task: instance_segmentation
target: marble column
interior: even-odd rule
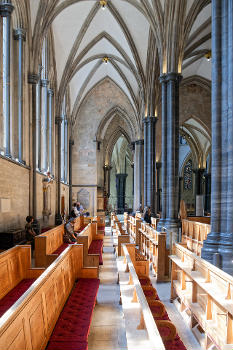
[[[49,170],[52,175],[53,171],[53,156],[52,158],[53,150],[53,97],[54,93],[52,89],[48,89],[48,137],[48,164]]]
[[[205,212],[210,213],[210,207],[211,191],[211,175],[210,173],[206,173],[205,175],[204,173],[205,181],[205,205],[204,209],[205,207]]]
[[[72,156],[73,152],[74,141],[71,137],[69,140],[69,212],[71,212],[72,208],[72,160],[73,160]]]
[[[161,195],[160,178],[160,174],[161,164],[160,162],[156,162],[156,185],[157,201],[157,213],[161,211]]]
[[[163,228],[165,224],[168,208],[167,209],[168,204],[167,193],[167,84],[166,75],[164,75],[160,77],[161,89],[161,102],[162,124],[162,171],[161,178],[162,182],[161,197],[161,204],[162,210],[160,219],[157,227],[158,231],[163,231]]]
[[[10,123],[11,125],[10,116],[10,94],[11,86],[10,71],[11,61],[10,57],[11,49],[11,15],[15,7],[9,1],[4,3],[0,3],[0,16],[3,17],[3,24],[4,30],[2,31],[5,39],[3,42],[4,47],[3,48],[5,54],[3,57],[3,101],[4,105],[3,109],[5,124],[5,141],[6,139],[5,146],[5,155],[11,158],[11,130]]]
[[[233,108],[232,104],[233,98],[233,17],[233,0],[213,0],[212,3],[212,158],[211,181],[211,232],[204,243],[202,251],[202,257],[213,264],[215,253],[219,254],[220,267],[233,276],[233,212],[232,208],[233,188],[233,181],[232,177],[233,169],[233,149],[232,145],[233,123]]]
[[[142,147],[144,143],[144,140],[138,140],[133,144],[135,144],[134,161],[134,210],[137,210],[142,204]]]
[[[147,116],[147,129],[148,127],[147,134],[148,135],[147,142],[147,204],[151,209],[151,216],[155,216],[157,210],[156,205],[157,207],[156,198],[156,144],[155,140],[156,136],[156,124],[157,118],[153,116],[149,116],[148,118]]]
[[[64,182],[67,183],[68,177],[67,179],[68,171],[68,121],[66,118],[65,122],[64,139]]]
[[[117,203],[118,213],[120,214],[124,213],[125,205],[125,196],[126,182],[126,178],[128,175],[124,173],[125,174],[116,174],[116,180],[117,198]]]
[[[179,73],[171,72],[170,73],[163,75],[160,80],[162,85],[162,219],[159,227],[160,231],[164,225],[167,230],[173,232],[173,238],[176,242],[178,239],[179,224],[178,215],[179,205],[178,201],[179,197],[179,176],[178,172],[179,168],[179,85],[182,77]]]
[[[23,29],[19,28],[15,30],[14,31],[14,39],[18,41],[18,91],[17,91],[18,109],[18,158],[21,163],[23,160],[23,43],[26,39],[26,31]]]
[[[41,157],[41,167],[42,172],[47,172],[48,168],[48,87],[49,81],[46,79],[42,79],[41,82],[41,144],[42,148]]]
[[[32,85],[32,173],[32,194],[33,198],[32,203],[32,214],[35,220],[37,217],[37,183],[36,179],[37,171],[36,173],[37,165],[37,140],[36,119],[36,105],[37,89],[37,85],[39,78],[40,77],[36,74],[29,74],[28,77],[28,83]]]
[[[56,209],[55,224],[58,225],[62,223],[61,210],[61,124],[63,120],[63,118],[59,116],[57,116],[55,120],[55,122],[57,126],[57,141],[58,139],[57,146],[57,192],[56,205]]]
[[[144,207],[148,205],[147,191],[148,177],[148,167],[147,169],[148,161],[148,118],[144,118],[143,122],[144,124]]]

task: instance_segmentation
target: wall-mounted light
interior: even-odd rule
[[[204,56],[207,60],[209,63],[210,59],[211,61],[212,55],[211,51],[208,51]]]
[[[107,57],[105,57],[102,59],[103,63],[107,64],[109,60],[109,58]]]
[[[105,0],[100,0],[100,5],[103,11],[104,10],[105,10],[107,5],[107,1]]]

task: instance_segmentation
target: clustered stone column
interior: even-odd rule
[[[151,214],[153,217],[156,213],[156,141],[155,143],[156,135],[156,124],[157,118],[154,116],[149,116],[146,118],[144,118],[144,206],[147,206],[151,208]]]
[[[178,174],[179,160],[179,85],[182,77],[179,73],[171,72],[170,73],[162,75],[160,80],[162,85],[162,216],[159,228],[161,231],[163,226],[174,233],[173,238],[177,242],[179,225],[178,216],[178,211],[179,205],[178,201],[179,195],[179,178]]]
[[[137,210],[142,204],[142,149],[144,142],[144,140],[136,140],[134,143],[135,148],[134,153],[134,210]]]
[[[69,210],[71,213],[72,205],[72,159],[73,151],[74,141],[71,137],[69,140]]]
[[[49,158],[48,160],[49,170],[52,175],[53,169],[53,163],[52,150],[53,126],[53,97],[54,93],[52,89],[48,89],[48,122],[49,124],[48,129],[49,129],[48,134],[48,138]]]
[[[122,173],[120,174],[116,174],[116,180],[117,198],[117,203],[118,213],[121,214],[124,212],[125,206],[125,195],[126,183],[126,179],[128,175],[124,173],[122,175]]]
[[[62,223],[61,210],[61,124],[63,120],[63,118],[59,116],[58,115],[55,119],[55,122],[57,126],[57,137],[58,141],[57,146],[57,210],[55,218],[55,222],[57,226],[58,225]]]
[[[19,28],[14,31],[14,39],[18,41],[18,93],[18,145],[18,158],[21,163],[23,160],[23,66],[22,68],[23,62],[23,43],[26,39],[26,31],[23,29]]]
[[[28,79],[28,83],[32,85],[32,172],[33,170],[32,179],[32,190],[33,194],[32,207],[32,211],[34,219],[36,219],[37,215],[37,183],[36,179],[37,163],[37,155],[36,157],[37,149],[37,136],[36,119],[37,115],[36,114],[36,101],[37,89],[37,85],[39,78],[40,77],[36,74],[29,74]]]
[[[42,170],[43,172],[47,172],[48,166],[48,157],[47,159],[48,153],[48,87],[49,81],[46,79],[42,79],[41,82],[41,107],[42,105],[41,112],[41,139],[42,143],[43,151],[41,154],[41,164]]]
[[[201,256],[208,261],[217,265],[227,272],[233,275],[233,212],[232,208],[233,188],[233,149],[232,145],[233,125],[233,34],[233,5],[232,1],[212,0],[212,150],[211,207],[211,232],[204,243]]]
[[[11,87],[10,82],[10,66],[11,66],[10,62],[11,40],[11,15],[15,7],[9,2],[5,3],[0,3],[0,15],[5,23],[6,36],[5,39],[5,54],[3,57],[3,62],[4,80],[3,78],[5,96],[4,97],[5,107],[4,111],[5,125],[6,147],[5,151],[5,155],[9,157],[11,156],[11,152],[10,123],[10,91]]]

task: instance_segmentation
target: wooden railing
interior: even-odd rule
[[[182,243],[186,244],[188,249],[196,253],[199,257],[201,254],[201,250],[203,246],[203,241],[206,240],[208,233],[210,233],[211,229],[211,225],[210,225],[206,223],[196,221],[188,219],[183,219],[182,222]],[[203,221],[209,221],[209,217],[208,220],[204,220],[204,218],[197,218]]]
[[[170,258],[172,262],[171,285],[171,298],[175,303],[182,314],[183,318],[187,320],[193,332],[205,350],[213,347],[210,346],[215,346],[221,350],[233,350],[233,277],[227,274],[190,251],[180,244],[175,244],[173,250],[173,254]]]
[[[130,284],[134,285],[135,292],[137,297],[137,301],[140,305],[141,311],[141,316],[139,321],[138,319],[138,324],[144,326],[148,334],[150,340],[151,346],[150,350],[165,350],[165,348],[159,332],[155,322],[147,301],[138,278],[137,274],[135,270],[134,264],[132,260],[131,255],[128,249],[131,245],[123,245],[123,251],[126,262],[129,270],[130,278]],[[143,319],[143,322],[140,320]]]

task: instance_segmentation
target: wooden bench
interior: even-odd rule
[[[233,277],[227,274],[190,251],[181,244],[175,244],[173,248],[173,254],[170,258],[172,262],[171,289],[171,298],[188,323],[194,334],[204,349],[211,349],[215,346],[221,350],[229,350],[233,349]]]
[[[103,264],[102,252],[103,248],[103,242],[104,234],[102,233],[98,233],[97,230],[97,224],[96,222],[92,222],[78,235],[77,239],[77,243],[82,244],[83,244],[84,248],[84,266],[94,266],[98,267],[98,266]]]
[[[129,231],[129,214],[126,212],[124,212],[124,226],[127,232]]]
[[[121,223],[119,221],[117,222],[116,223],[117,244],[117,252],[118,256],[121,256],[121,248],[122,244],[126,243],[130,243],[130,236],[122,227]]]
[[[142,222],[139,232],[139,250],[146,258],[152,264],[156,278],[157,282],[165,281],[169,280],[169,249],[166,248],[166,233],[157,231],[148,224]]]
[[[97,233],[100,234],[105,234],[105,216],[95,216],[92,220],[92,222],[96,222],[97,224]]]
[[[210,233],[211,229],[211,225],[201,222],[192,220],[191,221],[189,217],[188,219],[183,219],[182,222],[182,243],[186,244],[188,249],[196,253],[199,257],[201,254],[201,250],[203,246],[203,241],[207,239],[207,235]],[[205,218],[197,218],[200,219],[204,219],[201,221],[208,221],[210,220],[205,220]]]
[[[16,246],[0,254],[0,317],[11,307],[39,276],[43,273],[45,269],[31,268],[31,247],[27,245],[28,246]]]
[[[64,317],[63,320],[63,335],[60,328],[56,334],[53,333],[48,349],[61,348],[68,349],[87,350],[87,338],[93,307],[98,287],[98,279],[94,290],[94,294],[89,295],[88,290],[91,286],[90,282],[84,283],[86,289],[79,291],[79,282],[75,285],[76,280],[85,278],[96,279],[98,274],[98,268],[83,268],[83,245],[70,245],[44,272],[37,280],[5,314],[0,320],[0,349],[16,350],[41,349],[45,349],[60,314],[63,309],[62,318],[64,315],[64,306],[72,288],[75,292],[76,301],[71,300],[71,305],[68,300],[68,313],[66,310],[66,318],[70,313],[72,320],[68,319],[66,324],[73,324],[69,333],[69,327],[64,328]],[[83,310],[86,318],[84,325],[83,318]],[[89,305],[87,301],[92,297],[92,301]],[[69,310],[72,304],[72,314]],[[77,306],[83,303],[78,310]],[[77,299],[80,293],[80,300]],[[89,314],[86,310],[90,309]],[[90,298],[86,298],[88,294]],[[86,320],[89,316],[89,321]],[[76,309],[74,308],[76,303]]]
[[[126,243],[128,244],[123,244],[121,247],[121,255],[123,255],[124,246],[126,246],[132,262],[136,271],[138,275],[142,275],[149,276],[149,261],[145,260],[145,257],[140,254],[136,247],[134,243]]]
[[[175,325],[170,321],[163,303],[160,301],[155,288],[151,285],[150,280],[139,275],[136,270],[130,254],[129,247],[129,244],[123,245],[123,252],[128,269],[129,275],[129,285],[133,285],[133,296],[130,302],[139,303],[140,307],[140,319],[138,319],[138,330],[144,329],[147,331],[150,342],[150,348],[158,350],[162,349],[171,350],[186,350],[186,349],[179,336],[177,333]],[[146,285],[142,282],[147,281]]]
[[[133,239],[136,245],[139,245],[139,229],[141,228],[141,224],[142,222],[140,218],[132,217],[134,216],[129,216],[129,233],[130,235]]]

